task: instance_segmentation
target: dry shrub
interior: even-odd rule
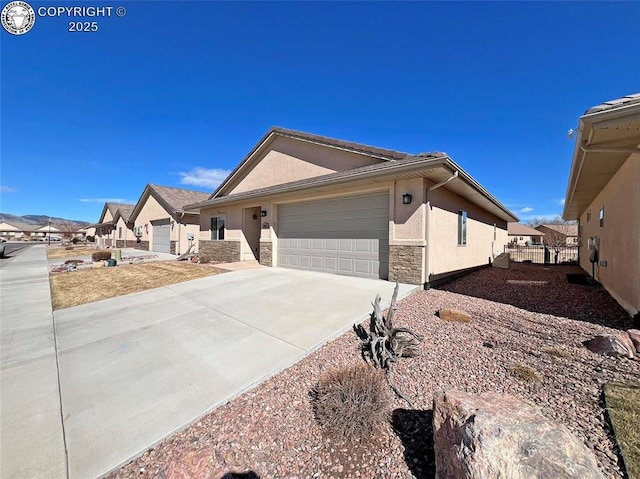
[[[540,374],[533,368],[529,366],[522,364],[513,364],[509,369],[510,374],[515,377],[521,380],[528,382],[536,382],[541,380]]]
[[[562,349],[555,347],[546,347],[541,350],[542,352],[558,357],[567,359],[572,357],[571,353]]]
[[[314,412],[317,420],[327,436],[338,441],[353,442],[365,437],[375,435],[388,420],[392,397],[383,371],[375,369],[365,364],[357,364],[337,370],[331,370],[325,373],[321,378],[315,392]]]
[[[102,261],[106,261],[110,259],[111,259],[111,251],[103,250],[102,251],[98,251],[94,253],[91,255],[92,259],[93,262]]]

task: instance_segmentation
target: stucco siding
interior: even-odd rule
[[[428,217],[428,255],[427,262],[429,275],[436,275],[465,269],[487,264],[498,254],[504,250],[504,245],[508,243],[507,223],[465,199],[441,187],[428,193],[431,207],[427,213]],[[458,245],[458,210],[463,210],[467,212],[467,228],[466,245]]]
[[[239,193],[275,185],[322,175],[377,163],[383,161],[369,157],[339,150],[329,149],[310,143],[292,139],[279,137],[271,145],[269,150],[262,157],[252,161],[253,167],[235,186],[231,186],[230,194]]]
[[[593,266],[589,260],[588,238],[597,236],[600,240],[599,251],[600,264],[595,267],[596,278],[623,307],[633,314],[640,310],[640,283],[638,279],[640,272],[640,155],[631,155],[584,212],[580,216],[581,231],[580,262],[581,267],[591,274]],[[599,213],[604,207],[604,225],[600,228]],[[606,267],[602,262],[606,261]]]

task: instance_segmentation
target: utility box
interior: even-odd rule
[[[116,249],[115,252],[115,260],[117,261],[121,261],[121,251],[120,249]]]

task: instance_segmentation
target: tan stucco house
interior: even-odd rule
[[[200,210],[200,255],[214,261],[258,261],[264,265],[303,269],[404,282],[428,286],[449,275],[487,264],[508,244],[507,223],[518,218],[465,172],[444,153],[426,153],[413,155],[281,128],[272,128],[249,153],[208,199],[185,207]]]
[[[579,120],[563,215],[566,220],[579,220],[580,265],[591,274],[593,265],[596,278],[622,306],[632,314],[637,314],[640,306],[640,92],[590,108]],[[597,259],[593,254],[597,249]]]
[[[111,202],[107,202],[104,206],[98,223],[89,226],[95,229],[95,238],[98,247],[125,247],[126,238],[133,238],[133,232],[129,225],[128,227],[125,219],[129,216],[135,205],[129,204]]]
[[[16,221],[2,221],[0,224],[0,237],[9,240],[28,240],[36,237],[35,231],[42,226],[39,225]],[[38,236],[44,237],[44,233]]]
[[[181,254],[186,252],[192,244],[192,251],[197,251],[200,222],[198,211],[188,211],[183,208],[185,204],[203,201],[209,197],[208,193],[197,191],[152,184],[148,184],[134,208],[129,218],[136,240],[136,248],[152,251],[174,254]]]
[[[510,245],[523,246],[533,244],[541,244],[544,233],[526,225],[520,223],[510,222],[507,227],[509,242]]]

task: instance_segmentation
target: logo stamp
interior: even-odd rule
[[[4,29],[11,34],[16,35],[22,35],[28,32],[34,26],[36,17],[35,12],[31,6],[27,2],[21,1],[12,1],[5,6],[2,10],[0,20]]]

